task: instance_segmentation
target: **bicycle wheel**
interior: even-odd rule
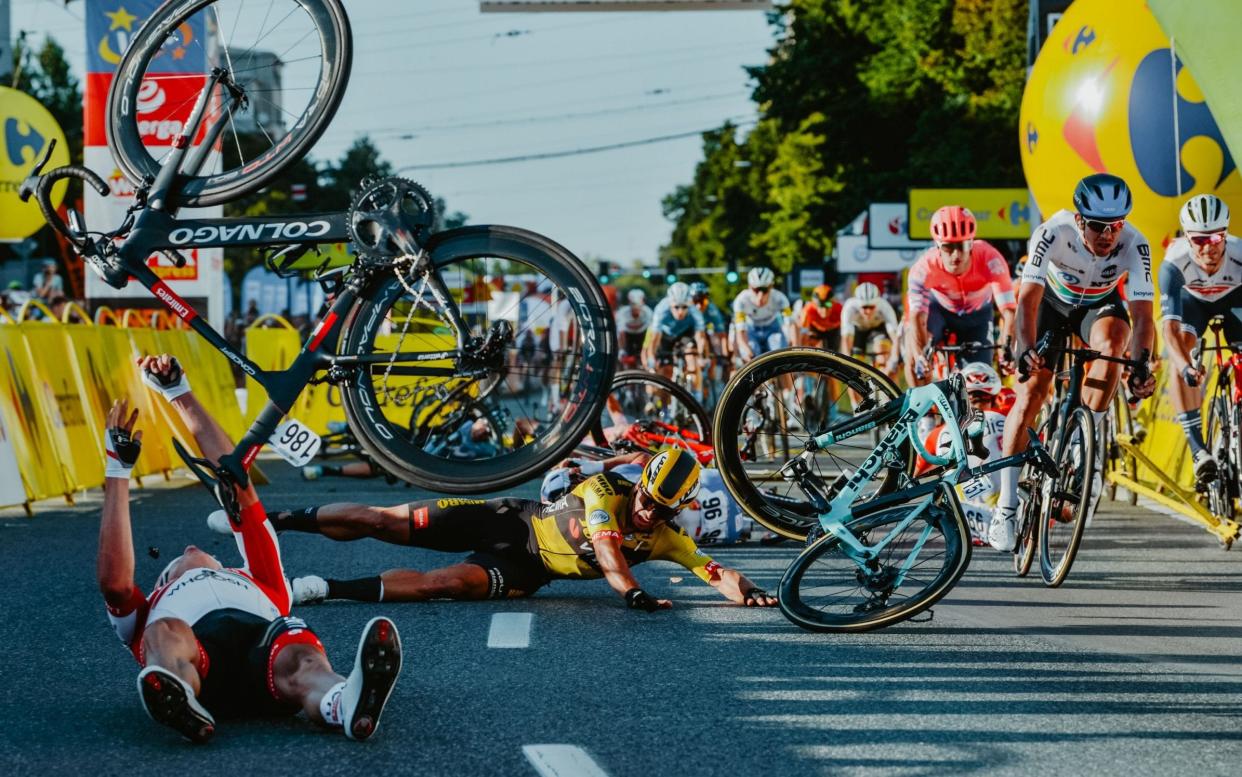
[[[344,409],[361,443],[383,468],[412,483],[447,493],[472,493],[502,489],[541,474],[582,440],[591,424],[598,419],[615,366],[615,329],[605,297],[589,271],[564,248],[539,235],[510,227],[480,226],[449,231],[434,236],[427,247],[437,272],[450,291],[468,328],[467,358],[430,360],[427,355],[456,349],[446,310],[426,291],[425,280],[390,275],[375,282],[368,298],[358,300],[345,321],[338,354],[373,359],[368,368],[356,368],[342,390]],[[569,369],[573,365],[567,392],[555,378]],[[427,368],[443,368],[445,375],[427,376]],[[421,417],[412,417],[416,405],[423,408]],[[505,291],[513,283],[525,290]]]
[[[823,632],[860,632],[888,626],[912,617],[937,602],[956,584],[968,565],[971,553],[969,530],[956,499],[940,498],[906,526],[899,526],[919,505],[906,503],[852,519],[846,526],[865,546],[885,545],[876,558],[861,566],[844,552],[845,547],[836,535],[825,535],[806,548],[790,565],[781,580],[778,597],[781,610],[789,620],[804,629]]]
[[[170,0],[156,10],[136,34],[119,65],[109,93],[106,129],[108,144],[121,172],[135,185],[159,173],[160,161],[187,122],[212,70],[219,67],[245,96],[246,106],[235,113],[227,109],[229,92],[218,86],[211,98],[197,142],[215,125],[219,125],[218,150],[209,156],[203,170],[185,170],[174,205],[203,206],[227,202],[263,187],[286,167],[301,158],[323,133],[339,106],[349,74],[353,52],[349,24],[339,0]]]
[[[1215,517],[1232,519],[1234,513],[1233,500],[1236,495],[1238,477],[1237,462],[1231,455],[1231,424],[1233,420],[1227,393],[1229,384],[1218,385],[1210,402],[1205,442],[1209,451],[1217,461],[1218,471],[1217,477],[1207,485],[1208,508]]]
[[[1137,480],[1138,463],[1135,457],[1119,444],[1117,438],[1120,434],[1132,439],[1134,433],[1134,422],[1130,407],[1119,391],[1100,429],[1100,437],[1098,441],[1101,455],[1107,455],[1106,470],[1123,475],[1131,480]],[[1110,479],[1107,483],[1107,493],[1110,500],[1116,501],[1117,484]],[[1137,506],[1138,494],[1132,490],[1126,489],[1128,504]]]
[[[1015,574],[1019,577],[1027,576],[1032,566],[1038,544],[1038,536],[1042,511],[1042,489],[1038,486],[1043,475],[1034,465],[1027,463],[1021,468],[1019,478],[1019,491],[1025,490],[1027,496],[1019,503],[1019,518],[1017,543],[1013,556],[1013,566]]]
[[[626,370],[616,373],[601,415],[600,424],[592,428],[592,436],[596,445],[607,446],[624,432],[624,427],[637,422],[650,422],[671,437],[682,435],[693,442],[710,445],[712,441],[710,420],[707,412],[686,389],[661,375],[640,370]]]
[[[875,408],[897,397],[898,389],[883,373],[860,361],[821,349],[797,348],[773,352],[756,359],[734,375],[717,406],[713,426],[717,466],[728,490],[750,516],[781,536],[803,541],[816,522],[807,497],[797,485],[780,478],[779,469],[805,449],[806,441],[829,426],[828,406],[837,407],[850,389],[860,393],[863,409]],[[827,486],[846,470],[858,468],[874,449],[865,432],[817,452],[812,461],[814,470]],[[900,451],[896,466],[883,468],[872,481],[863,485],[862,501],[896,488],[900,474],[913,472],[913,451],[907,442]],[[785,395],[786,388],[799,381],[810,380],[818,394],[831,377],[836,383],[836,396],[830,396],[816,415],[807,414],[794,397]],[[778,404],[786,420],[782,429],[780,418],[769,418],[770,408]],[[886,433],[890,422],[880,425]],[[789,438],[788,449],[780,440]]]
[[[1044,478],[1038,537],[1041,573],[1047,587],[1057,587],[1064,581],[1072,566],[1079,548],[1092,503],[1091,490],[1096,464],[1096,441],[1092,415],[1085,407],[1077,407],[1070,415],[1058,436],[1059,445],[1051,454],[1061,467],[1057,478]]]

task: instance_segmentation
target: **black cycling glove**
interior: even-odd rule
[[[766,591],[756,586],[755,586],[744,594],[744,604],[748,606],[759,603],[759,597],[767,598],[769,596]]]
[[[635,587],[626,592],[625,597],[627,608],[643,610],[647,612],[654,612],[660,608],[658,600],[640,588]]]
[[[105,478],[114,478],[129,479],[132,470],[140,453],[141,447],[141,439],[135,439],[130,433],[119,427],[107,428],[105,435],[106,462],[105,467]]]

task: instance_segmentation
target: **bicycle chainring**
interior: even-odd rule
[[[359,254],[371,260],[382,260],[417,252],[419,246],[426,242],[435,221],[435,203],[429,191],[419,184],[404,178],[390,177],[376,180],[364,179],[362,191],[355,199],[349,211],[348,228],[352,240]]]

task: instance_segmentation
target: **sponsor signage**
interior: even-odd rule
[[[914,240],[909,237],[908,203],[871,203],[868,210],[867,232],[871,248],[881,249],[926,249],[930,243],[926,240]]]
[[[837,269],[839,273],[898,272],[908,269],[918,258],[922,252],[921,248],[894,249],[879,249],[870,247],[867,236],[861,235],[838,235],[836,245]]]
[[[910,224],[908,235],[914,239],[930,240],[930,220],[935,211],[946,205],[961,205],[971,210],[978,222],[978,237],[1000,239],[1027,239],[1033,230],[1029,191],[1022,188],[998,189],[911,189],[909,203]]]
[[[43,227],[46,222],[33,198],[24,204],[18,196],[20,185],[51,142],[55,139],[56,145],[47,169],[69,164],[69,149],[63,132],[53,116],[34,98],[18,90],[0,86],[0,215],[0,242],[15,242],[23,240]],[[57,183],[52,190],[53,206],[59,206],[64,197],[68,182]]]

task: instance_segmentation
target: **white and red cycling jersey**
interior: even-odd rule
[[[998,250],[985,241],[976,239],[972,242],[970,263],[965,273],[955,276],[944,268],[938,247],[931,247],[911,266],[908,277],[907,314],[926,313],[933,298],[939,307],[952,314],[963,315],[975,312],[994,300],[999,309],[1014,309],[1016,305],[1012,279],[1007,264]]]
[[[243,559],[242,568],[216,570],[205,568],[190,569],[146,596],[135,583],[128,602],[119,608],[107,607],[108,616],[117,635],[141,663],[141,638],[146,626],[159,620],[173,618],[183,620],[191,626],[210,612],[224,609],[239,610],[270,620],[289,614],[292,601],[291,591],[284,573],[275,533],[258,501],[242,511],[241,528],[234,527],[234,536]]]

